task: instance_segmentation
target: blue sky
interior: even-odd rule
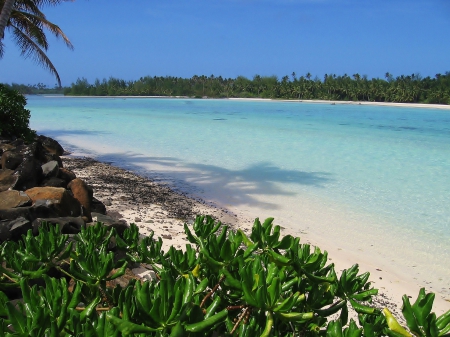
[[[69,85],[79,77],[85,77],[91,82],[111,76],[133,81],[142,76],[169,76],[190,77],[194,75],[233,77],[241,75],[251,78],[256,74],[283,76],[295,73],[299,76],[309,72],[322,78],[326,72],[340,75],[357,73],[371,77],[383,77],[386,72],[396,75],[418,73],[425,77],[450,71],[450,0],[202,0],[76,0],[43,9],[48,19],[60,26],[76,47],[72,52],[60,41],[50,38],[49,56],[59,72],[63,85]],[[53,86],[56,82],[52,75],[29,59],[22,59],[8,32],[4,40],[5,56],[0,61],[0,82],[32,84],[40,82]]]

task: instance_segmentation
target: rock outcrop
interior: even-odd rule
[[[94,198],[92,188],[70,171],[64,168],[60,156],[64,154],[64,149],[57,141],[45,136],[38,136],[32,144],[26,144],[20,139],[0,139],[0,243],[7,240],[18,240],[31,229],[35,235],[44,222],[50,224],[59,226],[64,234],[77,234],[83,226],[92,224],[91,210],[96,212],[95,221],[106,214],[106,207],[102,202]],[[127,224],[106,217],[109,226],[114,227],[123,232]]]

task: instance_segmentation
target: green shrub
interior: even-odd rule
[[[29,126],[30,111],[25,108],[26,102],[26,98],[16,90],[13,90],[2,84],[0,84],[0,135],[9,137],[14,136],[21,138],[27,141],[33,140],[35,136],[35,131],[30,129]]]
[[[242,230],[234,231],[209,217],[198,216],[193,225],[185,225],[184,229],[189,243],[184,251],[171,246],[168,252],[162,251],[162,239],[154,240],[152,235],[141,239],[137,225],[132,224],[120,237],[115,230],[98,223],[84,228],[68,242],[69,236],[61,234],[58,226],[43,225],[35,237],[30,230],[19,242],[8,241],[0,245],[0,336],[134,336],[138,337],[199,336],[361,337],[449,337],[450,327],[450,310],[438,317],[432,312],[435,295],[422,289],[414,304],[404,295],[402,313],[407,327],[402,326],[387,308],[382,311],[375,307],[372,298],[379,292],[371,286],[368,273],[359,273],[358,264],[346,269],[338,277],[325,251],[312,247],[289,235],[281,237],[281,227],[273,225],[273,217],[261,223],[257,218],[248,236]],[[110,282],[124,275],[127,267],[138,264],[152,268],[155,280],[141,282],[127,277],[115,286]],[[6,294],[11,289],[21,292],[21,301],[11,301]]]

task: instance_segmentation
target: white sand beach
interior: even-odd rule
[[[278,100],[258,98],[229,98],[230,100],[267,101],[287,102],[308,103],[326,104],[341,105],[360,105],[383,106],[397,107],[410,108],[414,108],[441,109],[450,110],[450,105],[438,104],[432,104],[410,103],[403,103],[381,102],[357,101],[339,101],[317,100]]]
[[[271,99],[265,98],[219,98],[225,100],[248,101],[258,101],[267,102],[271,101],[276,102],[308,103],[343,105],[359,105],[382,106],[405,108],[414,108],[439,109],[450,110],[450,105],[438,104],[409,103],[378,102],[364,101],[350,101],[316,100],[301,100],[303,99],[291,100]],[[118,98],[122,99],[133,98],[146,98],[165,99],[163,98],[172,99],[191,99],[187,96],[57,96],[61,98],[67,97],[74,98],[97,98],[114,99]],[[218,99],[216,98],[203,98],[206,99]]]

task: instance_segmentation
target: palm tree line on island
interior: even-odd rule
[[[324,78],[312,77],[311,73],[298,77],[294,71],[290,76],[285,76],[280,79],[275,76],[264,76],[256,75],[251,79],[241,76],[234,78],[224,78],[220,76],[199,76],[195,75],[191,78],[151,76],[142,77],[135,81],[128,81],[112,77],[101,81],[97,78],[92,85],[86,78],[80,78],[69,87],[64,89],[64,95],[107,96],[178,96],[218,98],[261,98],[286,99],[386,102],[445,104],[450,104],[450,72],[438,74],[433,78],[429,77],[422,77],[418,74],[395,76],[387,72],[384,79],[378,78],[369,79],[364,75],[357,74],[340,76],[333,74],[325,74]]]

